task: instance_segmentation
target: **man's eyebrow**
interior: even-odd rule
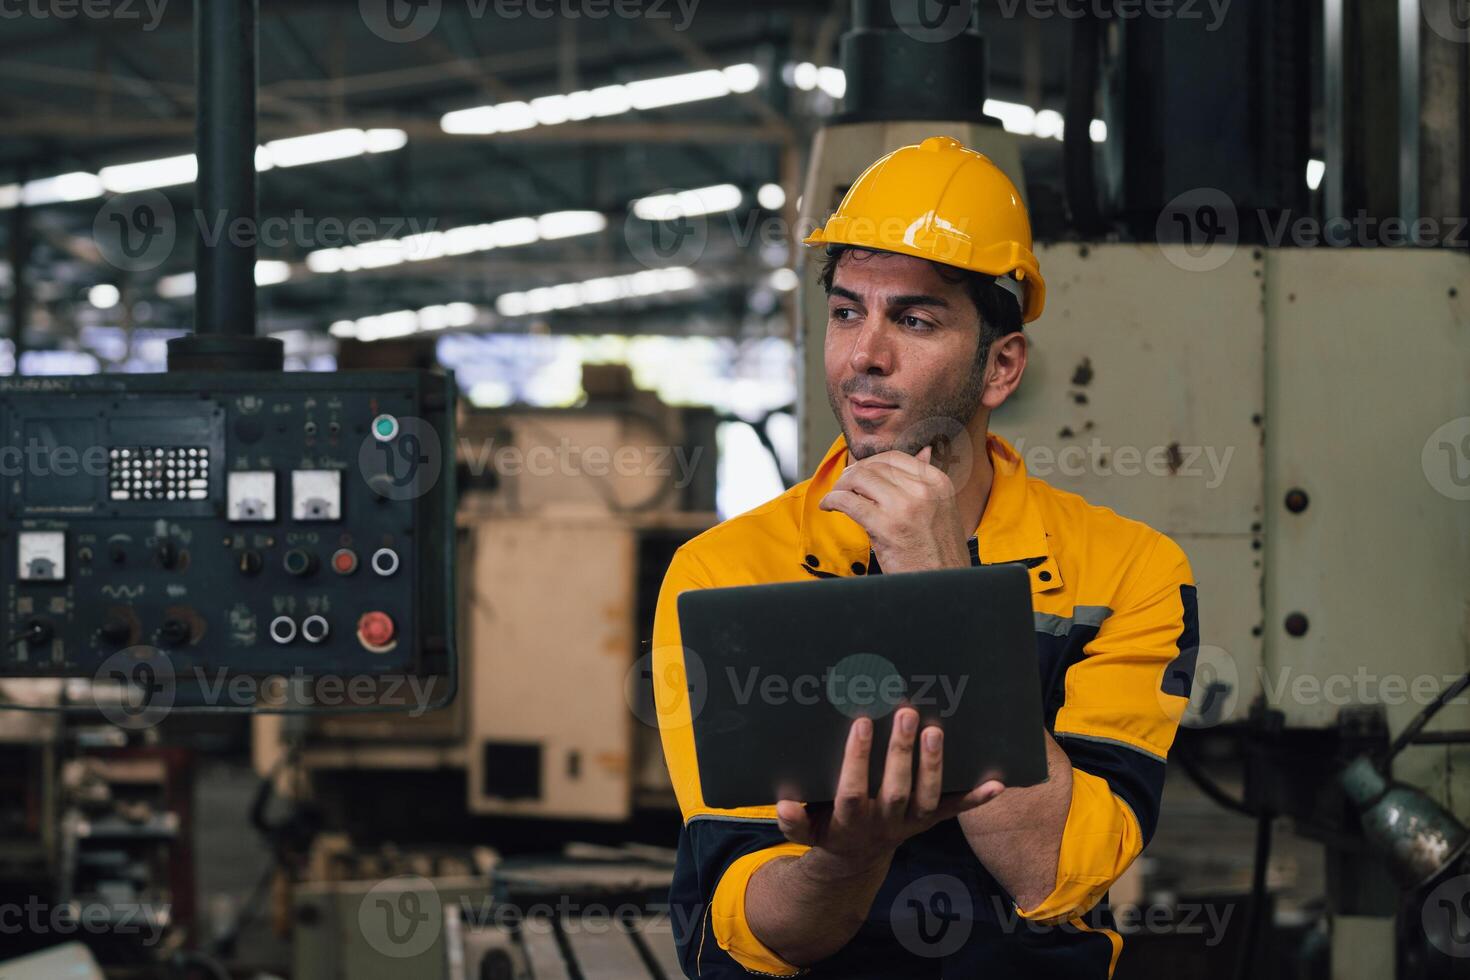
[[[928,294],[903,294],[887,298],[886,305],[889,309],[913,306],[930,306],[944,308],[948,308],[951,304],[944,298]],[[864,302],[861,296],[852,290],[834,284],[829,291],[829,295],[838,296],[860,303]]]
[[[947,300],[941,297],[925,294],[906,294],[890,297],[887,302],[889,308],[915,306],[931,306],[947,308],[951,305]]]

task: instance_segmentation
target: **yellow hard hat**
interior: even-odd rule
[[[949,137],[933,136],[916,145],[903,146],[876,161],[858,177],[824,227],[816,229],[803,242],[808,245],[844,245],[909,255],[992,276],[1018,296],[1024,323],[1039,318],[1045,303],[1045,285],[1034,253],[1028,213],[1014,184],[989,158]]]

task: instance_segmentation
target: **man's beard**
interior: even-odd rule
[[[937,457],[948,455],[951,441],[966,428],[980,405],[988,344],[986,350],[972,364],[972,370],[954,390],[936,393],[924,402],[910,401],[900,391],[884,386],[879,378],[869,375],[855,375],[836,387],[828,385],[829,404],[840,425],[854,461],[894,448],[914,456],[927,445],[935,445]],[[847,399],[856,394],[898,404],[907,421],[903,431],[882,441],[874,441],[863,429],[861,422],[850,418],[844,408]]]

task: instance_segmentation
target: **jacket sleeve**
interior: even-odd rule
[[[676,601],[679,593],[716,584],[706,565],[682,547],[676,554],[663,581],[656,610],[651,670],[657,719],[666,762],[683,818],[670,901],[680,962],[687,976],[704,978],[755,974],[794,976],[804,971],[782,960],[754,936],[745,917],[745,891],[750,879],[762,865],[781,856],[799,856],[809,848],[788,842],[777,826],[774,805],[721,811],[703,805],[691,720],[702,706],[707,679],[697,652],[682,647]]]
[[[1139,562],[1130,569],[1106,618],[1064,677],[1064,701],[1055,718],[1054,736],[1073,764],[1073,793],[1060,848],[1055,890],[1038,905],[1018,912],[1025,918],[1046,922],[1071,920],[1090,910],[1149,842],[1157,822],[1167,754],[1187,703],[1199,644],[1195,585],[1186,555],[1171,539],[1158,534]]]

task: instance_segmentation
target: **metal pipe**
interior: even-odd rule
[[[1323,220],[1327,221],[1342,216],[1345,206],[1345,187],[1347,143],[1345,109],[1346,104],[1344,62],[1346,56],[1345,19],[1345,0],[1323,0],[1323,78],[1325,170],[1323,184]]]
[[[1398,62],[1399,80],[1398,125],[1399,162],[1398,187],[1399,204],[1398,214],[1411,228],[1420,216],[1421,59],[1421,0],[1398,0],[1398,19],[1399,43]],[[1412,244],[1426,244],[1415,240]]]
[[[256,328],[255,267],[256,181],[257,0],[195,0],[195,63],[198,92],[196,123],[198,170],[195,204],[199,211],[196,259],[195,333],[202,335],[253,336]],[[247,234],[231,234],[243,226]]]
[[[24,334],[30,303],[27,275],[31,250],[31,238],[29,226],[29,209],[23,200],[14,205],[11,218],[9,259],[11,267],[12,288],[10,308],[11,333],[13,346],[13,365],[12,372],[16,377],[21,374],[20,364],[24,351]]]

